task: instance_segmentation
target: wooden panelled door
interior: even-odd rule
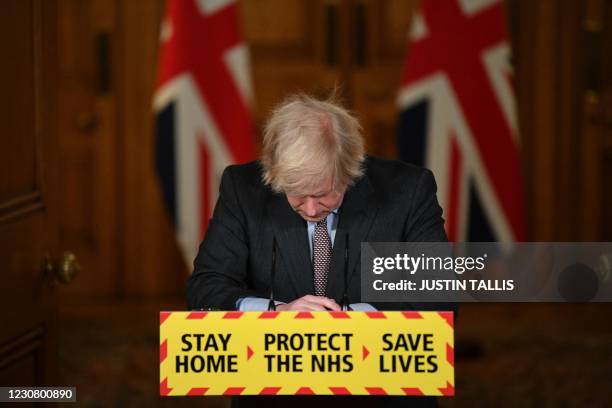
[[[62,182],[59,186],[59,244],[61,248],[68,248],[76,254],[84,271],[65,291],[68,297],[90,298],[96,296],[111,296],[116,294],[118,277],[117,259],[116,176],[122,162],[116,144],[115,84],[117,73],[113,63],[117,40],[115,6],[117,2],[102,0],[57,0],[58,41],[57,62],[58,133],[57,138],[61,161],[57,164]]]
[[[255,121],[260,129],[273,106],[289,93],[302,91],[324,97],[336,86],[340,86],[342,91],[341,98],[346,105],[357,113],[363,125],[368,153],[389,158],[395,158],[395,126],[397,115],[395,104],[407,47],[407,35],[412,16],[418,5],[418,0],[243,0],[239,2],[244,35],[251,51],[252,70],[255,87]]]
[[[0,385],[56,385],[57,328],[56,315],[57,281],[55,275],[58,271],[54,258],[61,257],[57,251],[57,208],[56,204],[57,178],[55,92],[56,37],[54,1],[46,0],[3,1],[0,17],[0,54],[4,57],[0,68],[0,88],[2,92],[0,102],[0,262]],[[71,265],[68,261],[66,271],[71,272]]]

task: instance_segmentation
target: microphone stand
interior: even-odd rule
[[[345,239],[345,243],[344,266],[344,288],[340,306],[342,311],[348,311],[349,309],[348,296],[347,291],[348,293],[348,286],[349,252],[349,234],[350,233],[346,232]]]
[[[268,307],[268,311],[276,311],[276,306],[274,300],[274,291],[273,293],[274,287],[273,288],[275,275],[276,259],[276,240],[274,236],[273,239],[272,262],[271,269],[270,292],[270,298]]]

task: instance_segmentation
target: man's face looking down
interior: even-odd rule
[[[344,191],[340,192],[334,190],[332,178],[322,181],[314,190],[306,194],[300,195],[287,194],[287,199],[292,209],[300,215],[305,221],[317,222],[327,217],[328,214],[336,209],[341,205],[344,195]]]

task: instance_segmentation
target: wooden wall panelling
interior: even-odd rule
[[[397,61],[398,58],[403,61],[409,49],[409,34],[413,20],[419,9],[421,0],[385,0],[383,1],[368,1],[369,4],[375,6],[371,9],[370,18],[373,31],[370,37],[374,45],[371,51],[374,55],[372,56],[378,61]]]
[[[412,14],[419,2],[392,0],[378,1],[356,0],[289,1],[271,0],[262,1],[244,0],[239,3],[246,40],[251,48],[256,105],[256,123],[260,129],[272,106],[289,93],[303,90],[323,94],[337,84],[343,87],[343,101],[358,114],[363,124],[369,153],[389,157],[395,157],[395,125],[397,113],[395,99],[400,81],[407,42],[407,32]],[[331,61],[328,57],[330,51],[336,55]],[[334,13],[334,22],[330,17],[330,13]]]
[[[31,16],[26,14],[31,10],[31,4],[26,3],[21,7],[12,4],[6,11],[6,22],[10,23],[9,16],[19,20],[23,23],[24,27],[16,27],[14,23],[2,28],[3,40],[0,44],[5,53],[3,58],[11,63],[2,65],[2,85],[3,95],[11,95],[12,99],[4,96],[0,99],[0,110],[3,115],[3,129],[7,132],[2,134],[3,147],[0,151],[0,161],[4,170],[0,174],[0,202],[6,205],[13,200],[21,200],[31,193],[39,194],[40,183],[37,177],[37,164],[36,157],[33,153],[37,147],[35,137],[25,137],[32,135],[31,121],[34,116],[35,92],[33,88],[34,68],[33,56],[23,50],[33,49],[33,22]],[[27,84],[26,88],[20,93],[17,87]]]
[[[45,253],[55,253],[57,249],[57,152],[55,83],[56,79],[56,5],[54,1],[31,0],[5,3],[0,14],[0,51],[7,61],[0,66],[0,86],[2,90],[0,132],[2,144],[0,151],[0,280],[0,379],[0,383],[7,385],[40,385],[54,383],[56,376],[57,325],[56,321],[57,291],[51,289],[40,267]]]
[[[608,242],[612,241],[612,210],[609,209],[612,208],[612,188],[609,187],[610,183],[610,175],[612,175],[612,134],[611,125],[608,125],[607,133],[606,137],[607,139],[605,150],[603,174],[605,175],[602,188],[603,195],[602,206],[606,209],[603,213],[602,219],[603,223],[603,230],[600,236],[600,240]]]
[[[354,7],[362,7],[366,15],[364,22],[355,21],[356,24],[364,23],[365,41],[360,45],[365,48],[363,61],[359,61],[353,57],[353,64],[350,84],[353,96],[353,107],[360,117],[364,128],[367,150],[371,154],[388,158],[397,158],[396,129],[398,114],[396,98],[400,85],[404,63],[409,47],[408,35],[413,17],[419,6],[419,1],[399,1],[395,0],[375,1],[366,1],[362,0],[355,3]],[[356,35],[351,40],[356,41]]]
[[[555,53],[558,29],[557,24],[557,9],[553,1],[524,2],[512,0],[509,4],[513,17],[511,21],[515,39],[514,56],[516,79],[516,87],[523,167],[523,175],[526,197],[527,223],[528,239],[535,241],[548,241],[554,239],[556,218],[555,155],[554,149],[557,129],[556,123],[557,115],[555,103],[557,85]]]
[[[115,11],[114,3],[101,0],[60,0],[58,6],[59,42],[59,143],[61,155],[60,170],[62,180],[60,194],[60,247],[75,253],[82,267],[81,273],[66,290],[66,296],[110,296],[117,292],[117,247],[115,223],[117,206],[117,167],[116,154],[118,137],[116,133],[117,101],[114,82],[117,73],[113,71],[116,54]]]
[[[119,83],[121,120],[118,131],[122,141],[118,157],[120,164],[121,213],[119,217],[119,244],[122,248],[121,267],[120,296],[136,296],[182,294],[187,274],[187,270],[178,251],[172,225],[164,209],[158,184],[154,171],[154,117],[152,107],[152,99],[158,63],[158,49],[159,27],[163,12],[163,1],[138,0],[123,2],[117,1],[121,42],[119,63],[120,79]]]
[[[607,204],[605,200],[610,168],[606,164],[605,132],[610,130],[605,124],[605,96],[610,89],[611,67],[609,61],[611,37],[603,20],[609,15],[610,1],[590,0],[586,2],[554,1],[526,2],[512,0],[508,2],[511,13],[517,73],[517,86],[527,198],[529,238],[533,240],[598,241],[605,237]]]
[[[611,3],[600,0],[590,0],[583,3],[584,12],[582,18],[583,33],[581,37],[583,45],[583,78],[584,88],[579,97],[582,106],[581,119],[582,144],[581,148],[582,164],[581,168],[580,211],[580,227],[581,239],[595,241],[604,239],[608,227],[605,223],[608,210],[606,204],[610,182],[610,167],[606,163],[607,159],[605,137],[606,128],[610,134],[610,125],[606,125],[606,100],[612,92],[610,49],[612,37]]]
[[[337,83],[342,82],[338,66],[330,66],[326,60],[326,43],[328,34],[338,36],[343,1],[335,0],[243,0],[238,2],[244,37],[250,49],[255,101],[254,112],[257,140],[260,141],[260,130],[272,107],[278,103],[288,94],[301,91],[325,94]]]
[[[579,213],[578,209],[580,197],[576,192],[581,186],[579,177],[580,157],[577,153],[580,149],[580,96],[583,83],[581,76],[582,69],[581,62],[583,60],[580,43],[581,39],[581,22],[582,8],[580,2],[565,1],[555,4],[558,8],[557,37],[554,50],[557,61],[554,65],[558,75],[556,91],[553,101],[558,106],[556,123],[557,129],[556,136],[552,142],[555,153],[555,174],[552,178],[556,188],[554,234],[554,239],[560,241],[572,241],[579,240]]]
[[[19,386],[30,386],[48,384],[49,378],[45,378],[44,371],[45,371],[44,354],[48,352],[46,342],[46,338],[48,334],[43,326],[36,326],[5,343],[0,346],[0,383],[4,385]]]
[[[583,100],[583,116],[581,125],[582,142],[580,148],[582,165],[580,174],[582,183],[578,192],[581,201],[580,216],[580,239],[586,241],[597,241],[602,239],[603,223],[602,225],[604,192],[609,188],[609,179],[607,183],[601,178],[605,169],[601,138],[601,126],[596,119],[599,115],[600,103],[599,97],[594,93],[585,93]]]
[[[603,127],[603,132],[605,155],[605,166],[602,179],[602,189],[604,196],[602,203],[604,210],[603,218],[604,222],[604,229],[600,239],[606,241],[612,241],[612,189],[610,186],[612,178],[612,53],[609,52],[612,48],[612,3],[608,0],[604,5],[602,16],[603,17],[602,46],[600,51],[602,56],[602,73],[603,77],[602,84],[602,116],[600,120]]]

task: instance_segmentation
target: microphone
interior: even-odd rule
[[[274,280],[275,276],[276,258],[276,241],[275,237],[273,237],[272,260],[271,270],[270,291],[270,298],[268,307],[268,311],[276,311],[276,306],[274,300]]]
[[[343,281],[344,286],[343,293],[340,305],[342,311],[349,311],[348,292],[348,286],[349,252],[349,234],[347,230],[345,237],[345,243],[344,266],[344,283]]]

